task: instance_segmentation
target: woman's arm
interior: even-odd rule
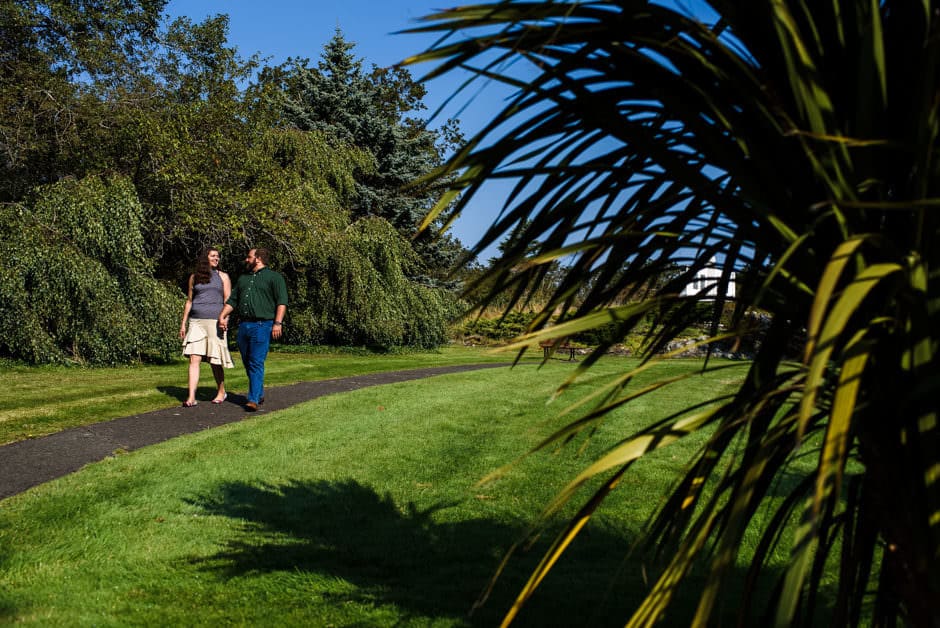
[[[222,281],[223,287],[223,304],[229,299],[231,292],[231,282],[228,274],[224,272],[220,272],[220,277]]]
[[[193,289],[193,275],[190,275],[188,281],[187,299],[185,303],[183,313],[181,325],[179,332],[180,339],[185,338],[187,321],[192,307]]]

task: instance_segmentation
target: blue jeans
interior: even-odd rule
[[[240,322],[238,327],[237,342],[249,382],[248,401],[258,403],[263,396],[263,386],[265,367],[265,361],[269,350],[273,325],[272,319],[267,321]]]

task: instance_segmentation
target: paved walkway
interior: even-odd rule
[[[506,366],[506,364],[476,364],[447,366],[359,375],[345,378],[306,382],[286,386],[266,388],[266,402],[257,413],[247,413],[243,407],[244,396],[231,394],[225,403],[216,406],[204,400],[192,408],[174,407],[75,428],[46,436],[0,446],[0,499],[22,492],[32,487],[73,472],[89,463],[101,460],[118,451],[129,451],[164,441],[174,437],[223,425],[284,408],[325,395],[346,392],[366,387],[407,381],[450,373]]]

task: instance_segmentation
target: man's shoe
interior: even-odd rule
[[[258,406],[255,402],[249,401],[245,404],[245,407],[246,411],[253,412],[258,410]]]

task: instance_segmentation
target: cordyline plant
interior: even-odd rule
[[[705,565],[707,577],[695,615],[695,624],[714,623],[746,530],[759,526],[760,538],[746,575],[740,621],[753,617],[756,591],[772,595],[771,618],[779,625],[809,624],[826,615],[831,624],[940,625],[940,359],[940,212],[937,141],[940,124],[940,1],[894,0],[716,0],[687,9],[639,0],[508,2],[463,7],[431,15],[415,30],[450,35],[408,62],[436,61],[429,78],[458,68],[516,89],[504,110],[452,159],[443,174],[459,173],[458,185],[431,215],[455,218],[483,183],[500,178],[517,182],[498,217],[475,248],[475,253],[508,235],[502,256],[487,278],[494,289],[523,300],[553,261],[568,258],[563,277],[520,345],[613,323],[625,334],[651,312],[657,319],[646,345],[647,368],[690,322],[706,293],[682,297],[681,288],[714,260],[724,271],[715,286],[720,296],[738,273],[735,299],[715,298],[712,333],[706,343],[747,340],[755,331],[749,312],[765,316],[756,352],[735,392],[629,435],[586,467],[545,511],[551,516],[591,477],[604,483],[556,541],[504,620],[509,624],[546,573],[635,459],[694,433],[708,437],[645,532],[645,543],[665,560],[629,625],[650,625],[667,616],[677,586],[694,565]],[[605,413],[655,389],[632,390],[627,372],[595,408],[543,443],[561,442],[599,421]],[[789,558],[781,576],[767,567],[781,544],[788,544]],[[794,458],[816,456],[812,471],[792,480]],[[836,573],[837,587],[825,601],[820,595],[825,570]],[[727,299],[735,308],[730,327],[716,324]],[[607,350],[606,344],[581,363],[581,373]],[[770,509],[769,524],[755,521]]]

